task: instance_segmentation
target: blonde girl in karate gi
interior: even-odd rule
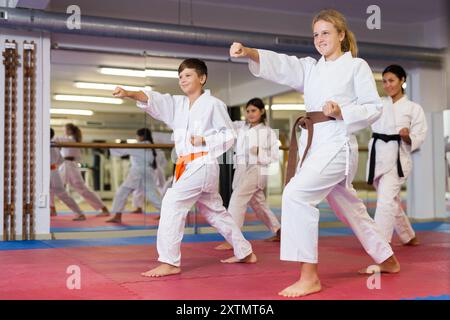
[[[237,133],[237,140],[235,147],[234,166],[235,170],[232,187],[233,191],[228,208],[229,211],[240,228],[244,225],[246,211],[249,204],[252,209],[262,222],[263,221],[267,228],[275,234],[275,236],[266,240],[273,241],[279,241],[280,237],[280,224],[277,218],[267,204],[264,192],[267,182],[269,165],[273,163],[278,163],[278,140],[275,131],[265,124],[266,117],[265,106],[262,100],[258,98],[254,98],[247,102],[246,109],[246,121],[234,121],[233,123]],[[216,247],[217,250],[225,250],[232,249],[231,243],[225,242]]]
[[[136,190],[141,190],[149,201],[159,210],[161,207],[161,196],[156,184],[156,176],[155,171],[157,170],[156,149],[110,149],[111,155],[116,156],[120,156],[129,155],[131,166],[127,176],[124,182],[120,186],[116,192],[113,202],[112,208],[112,212],[115,216],[106,222],[117,223],[121,223],[122,213],[125,207],[127,199],[132,192]],[[148,128],[142,128],[136,131],[136,137],[139,143],[153,143],[153,140],[151,132]]]
[[[50,176],[50,202],[51,216],[56,216],[57,214],[55,205],[54,200],[55,196],[59,198],[64,204],[76,214],[76,217],[72,221],[81,221],[86,220],[86,216],[85,216],[80,208],[73,198],[69,195],[64,187],[64,184],[59,173],[58,168],[64,161],[60,153],[60,148],[52,147],[50,151],[50,167],[51,171]],[[52,140],[54,136],[54,130],[50,127],[50,139]]]
[[[187,59],[181,63],[178,70],[179,76],[179,85],[185,96],[164,94],[153,91],[132,92],[119,87],[113,92],[113,96],[121,98],[128,97],[137,101],[137,105],[148,113],[154,118],[162,121],[173,130],[176,152],[178,157],[173,185],[167,191],[162,201],[161,214],[157,237],[157,247],[160,265],[142,274],[147,277],[158,277],[181,273],[181,256],[180,247],[184,231],[186,216],[193,205],[197,204],[199,210],[210,224],[217,229],[228,242],[232,243],[234,250],[234,256],[221,262],[226,263],[234,263],[239,262],[254,263],[257,259],[252,250],[251,244],[244,238],[241,231],[223,205],[218,189],[219,169],[217,158],[233,146],[235,135],[231,120],[228,115],[226,105],[203,89],[207,79],[207,67],[203,61],[196,59]]]
[[[402,207],[400,194],[402,185],[406,182],[412,168],[412,162],[411,153],[417,150],[425,140],[427,129],[426,119],[422,107],[408,99],[404,93],[403,85],[406,80],[406,72],[400,65],[390,65],[383,72],[383,86],[388,97],[383,97],[383,112],[381,118],[372,124],[372,138],[369,142],[369,156],[367,166],[368,183],[373,185],[377,191],[377,205],[375,215],[375,221],[386,240],[391,242],[394,229],[403,245],[419,245],[418,240],[409,220]]]
[[[60,149],[64,160],[59,169],[62,179],[65,185],[69,185],[77,192],[96,210],[101,210],[102,212],[96,215],[97,217],[106,216],[110,214],[106,206],[100,198],[92,191],[87,187],[79,169],[78,164],[81,159],[81,153],[79,148],[67,148],[65,147]],[[78,126],[71,123],[65,124],[65,137],[55,137],[54,142],[82,142],[82,133]]]
[[[318,60],[309,57],[299,58],[264,50],[248,48],[239,43],[233,43],[230,49],[231,57],[248,57],[250,71],[256,76],[289,86],[298,91],[303,92],[308,117],[301,120],[302,126],[310,126],[311,130],[301,130],[299,153],[302,157],[298,163],[295,174],[286,185],[282,195],[281,248],[281,260],[299,262],[300,279],[278,293],[286,297],[298,297],[318,292],[322,289],[318,274],[318,240],[319,210],[315,207],[326,198],[337,216],[351,228],[367,252],[376,262],[381,272],[395,273],[400,271],[400,266],[389,244],[381,234],[351,184],[357,170],[358,148],[357,141],[353,133],[368,126],[380,117],[382,104],[377,92],[371,69],[363,59],[356,58],[357,50],[355,37],[348,29],[344,15],[334,10],[323,10],[315,16],[312,23],[314,45],[322,57]],[[370,273],[371,268],[363,268],[360,273]],[[302,156],[309,143],[310,147],[306,156]],[[308,144],[308,133],[312,139]]]

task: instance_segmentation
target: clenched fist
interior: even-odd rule
[[[128,96],[128,92],[122,88],[120,87],[116,87],[113,93],[113,96],[119,98],[123,98]]]
[[[253,155],[258,155],[259,150],[258,146],[254,146],[250,148],[250,153]]]
[[[205,145],[205,141],[204,137],[200,136],[191,136],[191,144],[194,146],[200,146]]]
[[[399,132],[399,134],[401,138],[405,143],[410,144],[411,144],[411,139],[409,135],[410,133],[408,128],[402,128]]]
[[[247,55],[247,48],[242,45],[241,43],[235,42],[231,45],[230,50],[230,57],[239,58],[246,57]]]
[[[342,120],[342,116],[341,109],[337,103],[332,101],[327,101],[324,107],[323,108],[323,112],[325,115],[333,118]]]

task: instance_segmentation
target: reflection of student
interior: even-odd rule
[[[61,176],[64,183],[70,185],[77,192],[96,210],[100,210],[103,212],[96,216],[108,216],[109,212],[102,200],[92,191],[87,187],[82,177],[78,164],[81,159],[81,151],[77,148],[61,148],[61,153],[65,161],[61,164],[60,169]],[[65,125],[65,137],[55,137],[54,142],[82,142],[82,134],[80,128],[71,123]]]
[[[140,92],[130,92],[118,87],[112,95],[120,98],[128,97],[138,101],[138,106],[155,118],[164,122],[173,130],[176,151],[178,156],[175,178],[172,187],[168,189],[163,199],[157,239],[157,248],[161,265],[143,274],[143,276],[156,277],[179,273],[181,256],[180,247],[184,231],[186,216],[193,205],[197,203],[201,213],[205,216],[208,222],[214,227],[233,245],[235,257],[228,259],[222,262],[256,262],[256,257],[252,252],[251,244],[244,238],[239,228],[224,207],[218,189],[219,168],[217,158],[232,146],[234,142],[234,131],[224,103],[203,90],[207,77],[207,67],[203,61],[196,59],[187,59],[180,64],[179,71],[179,85],[186,96],[172,96],[168,94],[162,94],[152,91]]]
[[[54,201],[55,196],[59,198],[63,203],[77,215],[73,220],[78,221],[86,220],[85,216],[75,201],[67,192],[64,187],[64,185],[58,170],[58,167],[64,162],[61,156],[59,148],[50,148],[50,162],[51,166],[50,181],[50,203],[51,215],[57,216]],[[52,140],[54,136],[54,130],[50,127],[50,139]]]
[[[383,98],[383,112],[381,118],[372,124],[373,135],[369,143],[369,159],[367,165],[368,183],[373,184],[377,191],[377,205],[375,215],[375,221],[387,241],[391,241],[394,229],[397,233],[402,243],[408,245],[417,245],[418,241],[408,218],[402,208],[400,195],[401,187],[405,182],[412,168],[412,162],[411,153],[419,148],[425,139],[427,128],[425,116],[421,106],[411,101],[405,96],[402,86],[406,80],[406,73],[402,67],[397,65],[390,65],[383,72],[383,85],[388,97]]]
[[[161,209],[161,197],[155,185],[156,153],[155,149],[110,149],[111,156],[119,156],[130,155],[130,168],[127,176],[125,180],[120,186],[115,194],[112,206],[112,213],[116,214],[113,217],[106,222],[120,223],[123,209],[125,208],[126,202],[130,194],[136,190],[145,190],[145,194],[147,198],[157,209]],[[143,128],[136,131],[138,143],[153,143],[150,130],[146,128]]]
[[[277,235],[269,239],[272,241],[279,241],[280,224],[276,217],[269,207],[266,201],[264,192],[267,182],[268,166],[272,163],[278,163],[278,140],[275,132],[265,124],[266,115],[265,110],[265,106],[262,100],[258,98],[249,100],[246,106],[246,121],[236,121],[233,123],[237,133],[237,141],[235,145],[235,155],[234,162],[235,172],[233,180],[233,190],[228,209],[239,227],[243,227],[248,204],[258,217],[266,226],[270,230]],[[231,244],[226,242],[216,247],[217,250],[223,250],[232,249]]]
[[[315,47],[322,56],[318,61],[310,57],[299,58],[269,51],[248,48],[239,43],[234,43],[229,50],[232,57],[250,57],[249,68],[254,75],[286,85],[304,93],[307,117],[298,120],[301,125],[309,128],[301,133],[299,151],[303,156],[298,163],[296,172],[284,188],[282,200],[281,260],[301,262],[301,278],[292,285],[282,290],[279,294],[288,297],[304,296],[322,290],[318,274],[318,241],[319,211],[316,207],[325,197],[338,216],[351,227],[367,252],[378,263],[381,272],[398,272],[400,268],[389,244],[380,234],[374,221],[370,218],[364,205],[351,185],[357,168],[358,148],[356,138],[352,133],[368,126],[380,117],[382,104],[378,95],[371,69],[365,61],[356,57],[357,47],[353,34],[348,30],[344,16],[335,10],[323,10],[315,17],[312,23]],[[292,143],[297,144],[294,135]],[[360,272],[369,272],[366,268]]]
[[[165,177],[164,168],[167,166],[168,162],[163,151],[156,148],[156,165],[157,163],[156,169],[154,169],[156,187],[161,195],[163,197],[169,186],[169,181]],[[145,195],[144,189],[139,189],[134,191],[133,190],[132,199],[132,204],[135,209],[132,213],[143,213],[142,209],[144,205]]]

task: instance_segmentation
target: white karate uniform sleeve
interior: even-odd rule
[[[246,122],[241,120],[237,120],[232,122],[233,128],[235,130],[236,134],[237,134],[239,130],[240,130],[245,126]]]
[[[276,53],[272,51],[258,49],[259,57],[259,64],[249,59],[249,71],[255,76],[263,78],[280,84],[289,86],[298,91],[303,92],[305,75],[310,71],[312,66],[316,64],[316,60],[310,57],[302,58],[298,58],[294,56],[290,56],[283,54]]]
[[[425,115],[422,108],[418,105],[414,105],[415,107],[412,115],[410,131],[411,145],[410,147],[412,152],[418,149],[424,141],[426,136],[427,130],[427,124],[426,120]]]
[[[156,152],[156,158],[157,166],[160,168],[165,168],[167,166],[168,162],[168,160],[166,158],[165,153],[161,150],[157,149]]]
[[[51,148],[51,165],[56,165],[58,168],[64,161],[64,160],[60,152],[60,148],[52,147]],[[57,138],[55,138],[51,140],[51,143],[54,143],[59,141],[55,139]]]
[[[279,159],[279,153],[278,138],[274,130],[267,128],[267,130],[261,130],[261,132],[265,132],[264,137],[259,137],[258,164],[265,165],[269,165],[273,163],[278,163]]]
[[[214,158],[218,157],[232,147],[234,143],[236,138],[236,134],[233,128],[233,124],[228,114],[226,105],[222,103],[218,103],[213,105],[213,109],[212,120],[214,130],[206,136],[204,137],[206,146],[207,146],[210,157]]]
[[[382,102],[377,92],[375,81],[371,70],[367,62],[361,59],[357,59],[359,63],[355,64],[354,77],[354,88],[356,97],[356,101],[348,105],[340,106],[344,123],[345,123],[348,133],[351,134],[364,128],[368,127],[378,119],[379,119],[382,113]]]
[[[169,127],[173,129],[174,116],[175,112],[175,97],[168,94],[163,94],[153,91],[144,90],[143,92],[147,95],[148,99],[147,103],[137,102],[137,106],[146,112],[151,116],[156,119],[162,121]]]

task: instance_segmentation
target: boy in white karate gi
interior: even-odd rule
[[[173,186],[168,189],[162,201],[161,216],[157,236],[157,247],[160,265],[142,274],[148,277],[159,277],[179,273],[181,256],[180,247],[184,231],[186,216],[193,205],[197,203],[199,209],[210,224],[214,227],[224,236],[226,240],[233,244],[234,256],[221,262],[228,263],[242,262],[249,263],[254,263],[257,259],[253,253],[251,245],[244,237],[230,214],[226,211],[218,191],[219,168],[217,158],[233,146],[235,135],[225,104],[221,101],[203,90],[207,77],[207,67],[203,61],[196,59],[187,59],[181,63],[178,70],[179,76],[179,85],[186,96],[169,95],[151,91],[130,92],[119,87],[114,91],[113,96],[122,98],[127,97],[137,100],[137,105],[153,117],[166,123],[173,131],[176,151],[178,158]]]
[[[383,85],[388,97],[383,98],[383,112],[381,118],[372,124],[372,138],[369,142],[369,155],[367,166],[368,183],[373,184],[377,191],[377,203],[375,215],[375,221],[386,240],[391,242],[394,228],[401,242],[406,245],[418,245],[418,240],[409,220],[402,207],[400,194],[402,185],[406,182],[412,168],[412,162],[411,153],[419,148],[425,140],[427,129],[426,119],[422,107],[411,101],[405,96],[403,86],[406,80],[406,72],[400,65],[390,65],[383,72]]]
[[[322,56],[318,61],[310,57],[299,58],[264,50],[248,48],[239,43],[234,43],[230,49],[230,57],[248,57],[250,71],[255,75],[293,88],[304,93],[307,114],[296,122],[309,130],[303,130],[300,139],[299,155],[303,155],[298,163],[296,172],[291,172],[289,164],[287,171],[286,184],[282,197],[281,260],[300,262],[301,275],[298,281],[278,293],[287,297],[297,297],[319,292],[321,288],[318,272],[318,241],[319,211],[316,207],[325,197],[338,217],[351,227],[366,251],[377,263],[381,272],[395,273],[400,270],[400,266],[389,244],[382,236],[351,184],[357,169],[358,148],[357,141],[353,133],[368,126],[380,117],[382,104],[377,92],[374,79],[369,66],[364,60],[356,58],[357,50],[355,37],[348,28],[344,16],[335,10],[322,10],[313,20],[312,24],[315,47]],[[291,144],[297,145],[296,135],[292,135]],[[296,159],[297,153],[290,152],[290,158]],[[359,272],[371,272],[365,268]]]

